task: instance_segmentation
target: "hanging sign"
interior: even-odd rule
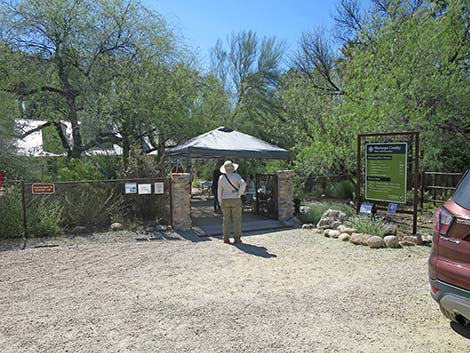
[[[407,142],[399,142],[397,143],[366,143],[366,166],[365,189],[365,198],[369,200],[382,201],[396,203],[406,203],[407,175]]]
[[[125,194],[136,194],[137,192],[137,184],[135,183],[126,183],[125,186]]]
[[[157,182],[155,183],[154,184],[154,193],[157,194],[164,194],[164,183],[162,182]]]
[[[36,184],[32,184],[32,194],[37,195],[51,194],[55,192],[55,185],[52,183],[34,183]]]
[[[141,194],[151,194],[151,184],[139,184],[138,187],[138,193]]]

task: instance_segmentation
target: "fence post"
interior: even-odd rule
[[[26,193],[25,184],[24,180],[21,181],[22,197],[23,225],[24,229],[23,240],[24,240],[23,245],[21,249],[24,250],[26,247],[26,245],[28,237],[27,216],[26,203]]]
[[[424,201],[425,177],[425,173],[426,172],[422,171],[421,176],[421,196],[420,200],[421,212],[423,212],[424,205]]]

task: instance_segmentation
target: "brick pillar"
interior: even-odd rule
[[[288,170],[276,171],[278,186],[278,219],[281,221],[285,221],[293,217],[295,212],[294,207],[294,175],[293,171]]]
[[[191,194],[190,173],[174,173],[171,178],[172,188],[171,192],[172,204],[172,225],[175,230],[185,230],[190,229],[192,225],[191,218]]]

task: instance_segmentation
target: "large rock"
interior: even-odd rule
[[[368,241],[371,236],[372,238],[372,235],[368,234],[363,234],[362,236],[361,243],[362,245],[367,246],[368,246]]]
[[[322,216],[320,220],[317,225],[317,228],[321,229],[325,229],[329,228],[331,229],[335,229],[339,226],[344,222],[346,218],[346,214],[342,212],[341,211],[328,209]]]
[[[334,239],[338,238],[341,233],[339,232],[341,231],[335,230],[330,230],[329,235],[330,238],[336,238]]]
[[[313,224],[307,223],[302,225],[302,229],[313,229],[315,226]]]
[[[353,244],[358,245],[362,245],[362,241],[363,235],[362,233],[353,233],[350,238],[350,242]]]
[[[402,240],[405,242],[409,242],[414,244],[415,245],[419,245],[421,241],[422,243],[421,237],[417,238],[419,237],[409,235],[405,235]]]
[[[114,231],[119,231],[124,229],[124,226],[120,223],[112,223],[111,226],[111,230]]]
[[[389,235],[384,237],[384,242],[387,248],[400,248],[399,241],[397,237],[393,235]]]
[[[417,245],[413,242],[406,240],[402,241],[401,242],[400,240],[399,245],[403,247],[408,246],[413,246]]]
[[[356,229],[349,227],[343,224],[339,226],[338,227],[337,229],[342,233],[347,233],[351,235],[352,233],[356,233],[357,231]]]
[[[326,237],[330,237],[330,236],[329,232],[330,234],[331,229],[326,229],[323,231],[323,235]]]
[[[349,241],[351,237],[351,235],[347,233],[343,233],[339,235],[338,239],[342,241]]]
[[[368,238],[367,243],[370,248],[381,248],[385,247],[385,245],[384,241],[381,237],[377,236],[372,236]]]

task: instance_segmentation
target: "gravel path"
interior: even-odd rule
[[[29,248],[25,251],[7,250],[0,252],[0,352],[229,352],[407,352],[470,353],[470,341],[454,331],[428,294],[427,269],[428,247],[373,250],[313,234],[307,230],[290,230],[281,232],[244,237],[246,244],[239,247],[225,245],[218,239],[201,240],[197,237],[170,235],[164,240],[137,242],[134,235],[125,232],[103,235],[89,239],[54,240],[60,246],[49,248]]]

